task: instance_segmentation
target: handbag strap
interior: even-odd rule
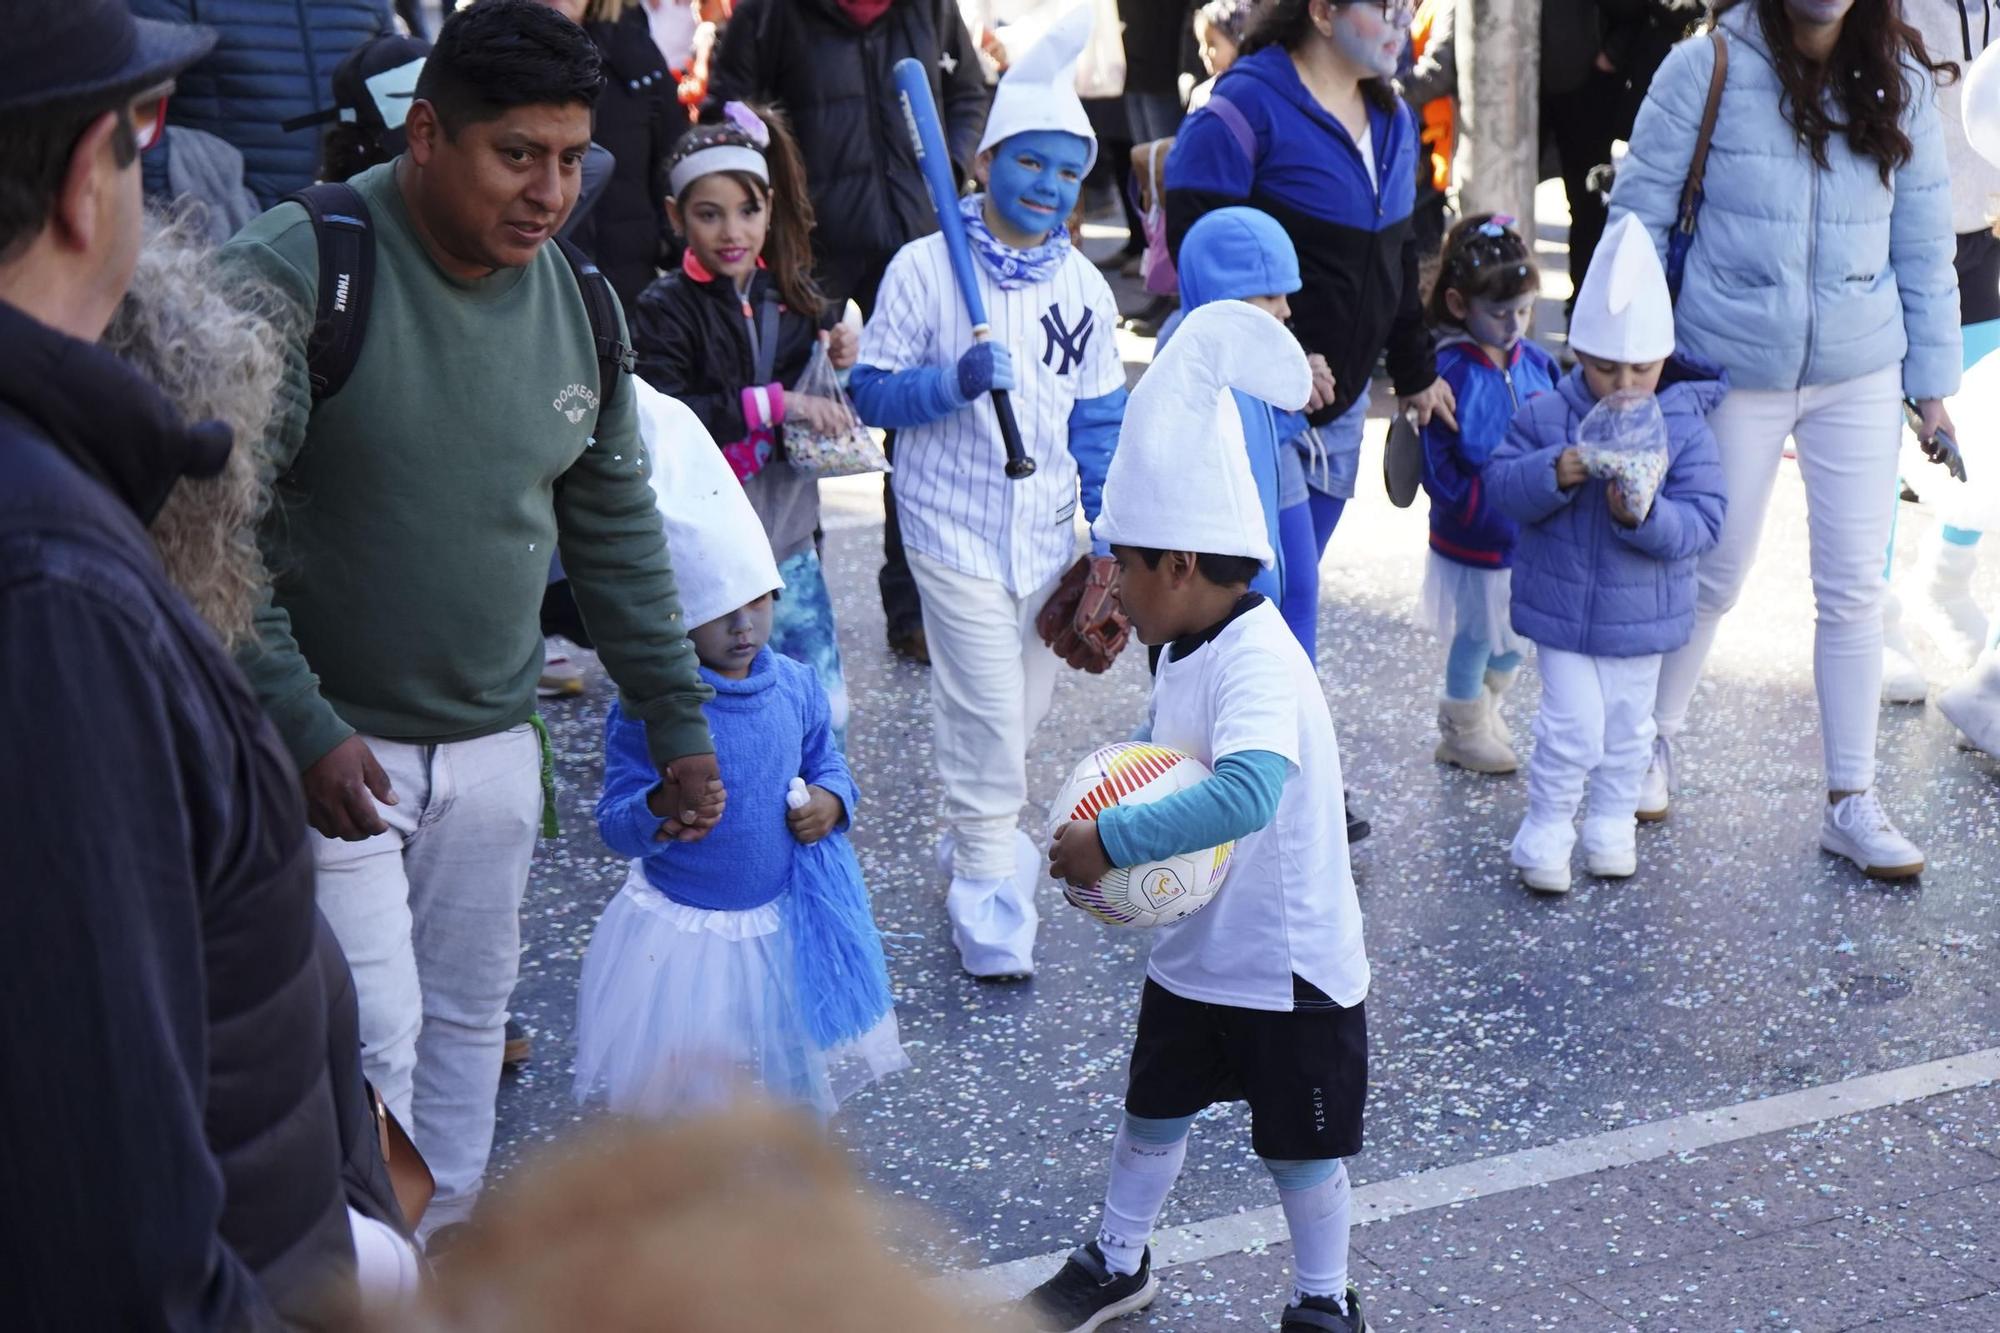
[[[1715,51],[1715,58],[1702,120],[1680,202],[1680,218],[1684,226],[1688,224],[1702,192],[1706,166],[1726,79],[1728,60],[1728,46],[1720,29],[1711,29],[1709,36]]]

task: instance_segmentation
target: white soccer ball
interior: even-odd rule
[[[1219,846],[1111,871],[1095,884],[1082,888],[1064,885],[1066,900],[1109,925],[1152,928],[1185,918],[1208,904],[1223,884],[1234,843]],[[1094,820],[1104,809],[1123,804],[1147,804],[1195,785],[1212,775],[1205,765],[1191,756],[1169,747],[1139,742],[1123,742],[1100,748],[1078,764],[1052,806],[1052,830],[1069,821]]]

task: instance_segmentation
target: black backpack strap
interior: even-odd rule
[[[317,183],[285,197],[305,207],[312,224],[318,248],[319,285],[314,323],[308,342],[307,356],[314,402],[333,396],[342,388],[358,362],[369,315],[375,266],[375,241],[370,213],[360,194],[346,183]]]
[[[592,331],[599,376],[599,411],[608,400],[620,373],[632,373],[636,365],[636,351],[621,338],[617,299],[608,279],[588,257],[568,239],[557,237],[556,243],[571,267],[579,287]]]

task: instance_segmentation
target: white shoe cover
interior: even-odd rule
[[[1004,879],[973,879],[953,877],[945,903],[963,968],[971,975],[982,978],[1029,977],[1034,973],[1033,952],[1039,921],[1034,895],[1047,874],[1038,851],[1024,833],[1015,831],[1017,866],[1014,876]]]
[[[1995,757],[2000,757],[2000,645],[1984,653],[1970,672],[1939,695],[1937,705],[1940,712],[1961,731],[1973,747]]]
[[[1636,844],[1636,824],[1635,820],[1604,817],[1585,817],[1581,841],[1585,855],[1587,873],[1595,878],[1620,879],[1635,875],[1637,867]]]
[[[1928,680],[1915,659],[1913,650],[1902,628],[1902,606],[1896,591],[1885,587],[1882,597],[1883,652],[1880,697],[1884,704],[1913,704],[1925,702],[1928,692]]]

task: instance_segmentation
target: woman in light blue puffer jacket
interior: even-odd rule
[[[1881,565],[1891,525],[1903,396],[1917,401],[1928,432],[1949,424],[1941,400],[1957,388],[1960,359],[1951,203],[1936,97],[1938,71],[1894,0],[1722,0],[1717,24],[1728,49],[1726,80],[1706,172],[1705,195],[1675,315],[1681,349],[1724,366],[1733,387],[1709,422],[1720,444],[1729,507],[1718,545],[1700,561],[1694,637],[1663,664],[1655,711],[1659,735],[1640,817],[1664,818],[1672,782],[1672,753],[1720,618],[1735,602],[1755,553],[1786,438],[1795,440],[1811,517],[1811,567],[1817,613],[1814,661],[1829,793],[1820,842],[1874,876],[1918,874],[1924,857],[1891,823],[1873,792],[1881,656]],[[1717,56],[1705,34],[1676,47],[1659,71],[1643,106],[1611,202],[1612,212],[1636,214],[1664,253],[1696,142]]]

